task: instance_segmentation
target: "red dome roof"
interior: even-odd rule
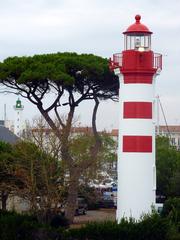
[[[138,33],[136,32],[143,33],[152,34],[152,32],[144,25],[140,23],[141,16],[140,15],[136,15],[135,18],[136,22],[128,27],[126,31],[122,33],[125,33],[123,34],[132,33]]]

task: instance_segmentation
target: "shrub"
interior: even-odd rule
[[[166,219],[161,217],[157,214],[154,214],[150,216],[145,216],[140,222],[136,222],[136,221],[132,219],[128,220],[124,219],[118,224],[114,221],[110,221],[98,223],[90,223],[83,227],[79,229],[70,229],[64,233],[63,240],[107,240],[111,239],[116,240],[168,240],[169,224]]]
[[[24,239],[28,240],[32,239],[31,236],[31,234],[33,230],[39,228],[37,220],[34,216],[23,215],[17,214],[14,212],[2,212],[1,210],[0,215],[0,239],[7,240],[13,240],[17,239],[19,240]]]
[[[169,198],[169,199],[165,201],[161,215],[164,217],[168,217],[170,221],[171,221],[176,224],[179,224],[180,222],[180,198]]]
[[[55,215],[52,220],[50,225],[52,226],[50,227],[57,228],[62,227],[66,228],[69,227],[69,222],[67,218],[65,216],[61,215]]]
[[[137,226],[138,228],[138,234],[137,239],[140,240],[164,240],[168,239],[168,235],[170,227],[170,225],[167,219],[163,218],[157,213],[153,213],[152,215],[145,215],[142,220],[142,221],[139,222]]]
[[[1,210],[0,215],[0,240],[37,240],[41,239],[45,240],[56,239],[60,236],[60,233],[57,233],[47,226],[42,224],[39,224],[36,217],[27,215],[21,215],[14,212],[2,212]]]

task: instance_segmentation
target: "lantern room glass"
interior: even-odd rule
[[[151,35],[149,34],[135,33],[137,34],[125,34],[124,43],[124,49],[127,50],[140,50],[138,49],[143,48],[144,51],[148,51],[151,50]]]

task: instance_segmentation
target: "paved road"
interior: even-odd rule
[[[111,220],[115,220],[115,214],[116,210],[114,209],[102,209],[98,210],[95,210],[87,211],[87,214],[85,215],[76,216],[74,220],[74,224],[82,224],[93,221],[100,221]]]

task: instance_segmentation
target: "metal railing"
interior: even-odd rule
[[[119,67],[122,67],[122,63],[123,57],[122,53],[115,53],[117,54],[113,54],[113,59],[110,59],[110,67],[112,70]],[[153,66],[153,68],[161,70],[162,68],[162,55],[158,53],[154,53],[153,64],[152,68]]]
[[[154,57],[153,68],[162,70],[162,55],[158,53],[154,53]]]

